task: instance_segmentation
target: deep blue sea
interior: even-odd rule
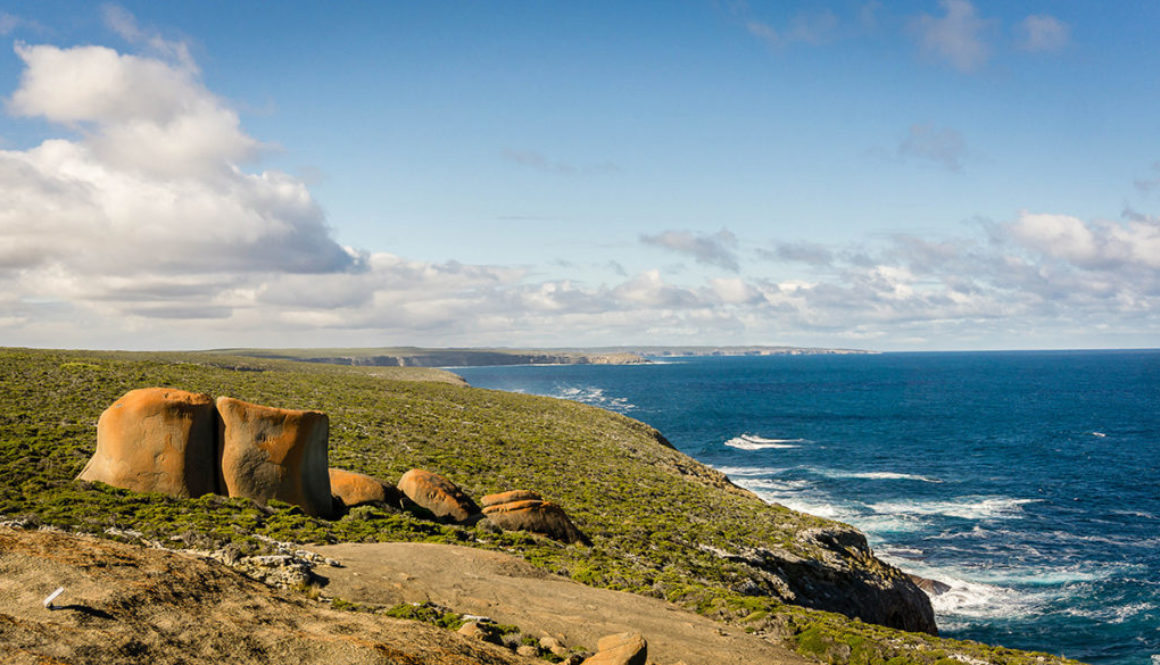
[[[932,599],[943,635],[1060,654],[1098,665],[1160,665],[1160,351],[901,353],[877,355],[665,359],[649,365],[455,368],[471,385],[569,398],[620,412],[659,428],[678,449],[718,469],[767,500],[857,526],[867,534],[877,555],[906,570],[949,583],[952,591]]]

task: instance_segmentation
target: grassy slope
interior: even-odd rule
[[[731,550],[746,546],[766,546],[807,558],[817,555],[816,544],[796,537],[803,530],[824,526],[826,521],[765,504],[724,482],[721,476],[660,443],[658,433],[639,422],[584,405],[543,398],[462,387],[447,373],[412,368],[359,368],[192,354],[149,354],[0,350],[0,515],[30,515],[46,523],[94,531],[115,525],[159,535],[202,534],[256,548],[253,533],[294,541],[429,540],[516,551],[534,563],[589,584],[667,598],[758,631],[785,635],[802,651],[839,663],[936,663],[954,652],[994,663],[1038,662],[1038,656],[894,631],[731,591],[745,580],[746,570],[699,548],[701,544]],[[593,548],[567,546],[521,534],[502,534],[430,524],[406,514],[363,508],[336,522],[311,518],[284,504],[265,511],[247,501],[205,497],[191,501],[144,495],[71,481],[92,452],[98,414],[127,390],[152,385],[170,386],[282,407],[324,410],[331,418],[331,464],[393,480],[408,468],[421,467],[444,473],[474,496],[514,488],[536,489],[563,506],[595,543]]]

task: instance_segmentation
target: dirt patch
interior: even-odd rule
[[[70,534],[0,529],[0,662],[14,665],[56,663],[75,665],[183,664],[196,665],[280,663],[285,664],[327,663],[421,665],[504,665],[530,662],[500,648],[421,623],[335,610],[291,592],[279,592],[212,561]],[[58,586],[66,587],[52,611],[44,607],[42,600]]]
[[[343,567],[319,570],[329,581],[323,592],[355,602],[386,605],[408,602],[431,602],[453,608],[457,612],[487,616],[499,622],[519,626],[524,632],[554,636],[570,646],[594,648],[600,636],[632,630],[641,631],[648,640],[650,660],[665,665],[682,661],[688,665],[808,664],[809,660],[763,639],[684,610],[669,603],[632,594],[587,587],[561,577],[550,575],[518,558],[499,553],[446,545],[405,543],[345,544],[310,548],[342,562]]]

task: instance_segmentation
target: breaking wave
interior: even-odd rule
[[[734,448],[744,450],[787,449],[797,448],[799,444],[807,441],[801,438],[789,439],[778,439],[766,438],[750,434],[744,434],[725,441],[724,445]]]

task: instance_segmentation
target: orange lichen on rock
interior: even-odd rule
[[[216,491],[217,463],[215,432],[216,418],[213,398],[208,395],[167,388],[145,388],[130,391],[103,412],[98,422],[96,451],[77,479],[97,481],[139,492],[158,492],[177,497],[195,497]]]
[[[274,499],[300,506],[310,515],[329,516],[332,510],[328,462],[328,417],[322,412],[283,409],[253,404],[228,397],[219,397],[216,404],[221,423],[218,434],[220,461],[221,485],[230,497],[247,497],[262,503]]]

